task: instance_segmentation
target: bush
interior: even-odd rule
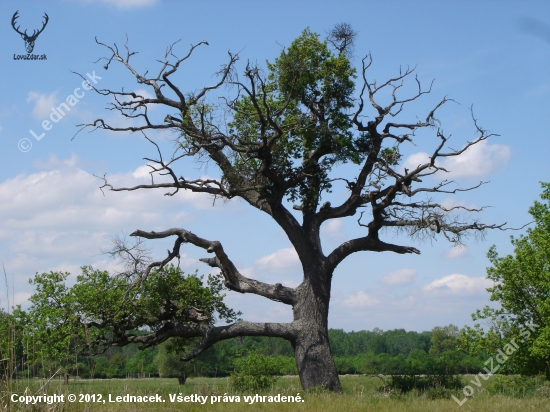
[[[272,387],[278,378],[277,376],[281,373],[282,364],[279,358],[266,356],[256,352],[249,352],[247,356],[236,359],[234,363],[235,369],[229,379],[230,386],[236,391],[249,392],[264,390]]]
[[[534,395],[546,397],[549,393],[548,386],[544,384],[544,379],[540,378],[515,375],[510,376],[500,375],[494,375],[491,379],[486,387],[487,392],[493,395],[498,394],[518,398],[528,397]]]
[[[424,393],[427,399],[431,400],[442,399],[450,399],[453,394],[456,397],[460,398],[461,394],[463,396],[461,391],[456,389],[448,389],[440,386],[438,387],[426,390]]]
[[[404,394],[415,390],[419,395],[424,393],[431,399],[447,398],[454,394],[453,390],[457,390],[462,388],[463,384],[460,376],[454,375],[441,374],[423,375],[423,376],[411,374],[409,375],[396,375],[390,376],[389,381],[384,381],[384,386],[380,388],[380,391],[389,391],[396,392],[400,394]]]

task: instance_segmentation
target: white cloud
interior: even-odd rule
[[[300,261],[294,248],[285,248],[258,259],[254,262],[258,269],[270,272],[284,272],[299,269]]]
[[[248,313],[244,312],[247,320],[255,322],[289,322],[293,320],[292,310],[290,306],[279,304],[272,304],[268,306],[267,301],[266,303],[262,302],[264,307],[267,306],[266,310],[255,310]]]
[[[407,296],[409,297],[399,300],[398,300],[391,302],[391,305],[397,308],[409,310],[414,309],[418,309],[418,300],[416,296]]]
[[[417,273],[416,269],[410,269],[404,268],[406,269],[401,269],[390,273],[386,275],[382,278],[380,282],[384,284],[393,286],[398,285],[409,284],[414,282]]]
[[[239,272],[244,276],[250,278],[255,279],[257,278],[255,273],[254,268],[238,268]]]
[[[462,274],[452,274],[436,280],[427,285],[422,288],[423,292],[429,295],[437,295],[446,296],[450,295],[461,296],[467,296],[485,293],[487,288],[491,287],[495,284],[490,280],[483,277],[476,278],[467,276]]]
[[[300,281],[289,279],[285,280],[282,280],[280,283],[285,286],[289,287],[294,288],[298,287],[301,283]]]
[[[448,259],[452,259],[461,258],[467,256],[468,252],[468,249],[466,245],[461,245],[459,244],[454,246],[446,252],[444,253],[443,257]]]
[[[33,117],[39,120],[47,120],[52,112],[52,108],[55,108],[58,104],[59,100],[57,97],[57,90],[49,94],[44,94],[32,91],[30,91],[26,100],[28,103],[33,101],[34,105],[32,112]]]
[[[419,153],[415,153],[408,156],[403,165],[403,167],[409,169],[409,170],[413,170],[417,167],[428,162],[430,158],[430,156],[425,152],[417,152]]]
[[[369,295],[362,291],[360,291],[357,293],[352,295],[346,299],[342,303],[343,305],[349,307],[366,307],[373,306],[379,303],[379,300]]]
[[[99,249],[109,247],[107,236],[122,232],[129,233],[139,227],[152,230],[164,229],[189,222],[196,213],[193,209],[224,209],[224,207],[212,208],[212,199],[207,195],[182,191],[173,197],[164,197],[165,190],[124,192],[113,193],[106,190],[104,196],[98,188],[103,182],[78,166],[78,158],[59,160],[52,156],[49,161],[35,163],[39,171],[28,175],[22,174],[0,182],[0,214],[2,221],[0,232],[0,245],[1,257],[9,271],[23,277],[17,282],[23,284],[34,272],[64,267],[74,268],[80,265],[101,262]],[[142,168],[126,173],[113,174],[108,178],[117,186],[132,186],[150,181],[150,177],[142,172]],[[192,267],[197,261],[182,252],[181,266]]]
[[[263,257],[254,261],[254,267],[243,268],[239,268],[239,272],[244,276],[253,279],[273,284],[280,283],[285,286],[293,288],[299,286],[302,281],[302,274],[299,260],[293,248],[282,249],[271,254]],[[284,274],[285,278],[282,278]]]
[[[155,97],[155,95],[148,90],[144,89],[137,89],[133,91],[138,96],[140,96],[144,98],[145,99],[154,99]],[[157,105],[153,105],[149,107],[152,108],[157,107]]]
[[[454,197],[449,197],[444,199],[440,202],[441,206],[447,209],[451,209],[458,206],[470,209],[477,209],[477,207],[475,203],[468,203],[463,199],[457,199]]]
[[[321,228],[321,235],[328,236],[331,240],[336,242],[344,240],[343,228],[342,219],[331,219],[325,224]]]
[[[26,303],[31,295],[30,293],[26,292],[16,292],[13,298],[13,304],[16,305],[22,305]]]
[[[150,173],[152,170],[151,168],[145,165],[141,165],[143,166],[139,166],[136,170],[131,173],[133,178],[138,179],[146,178],[150,178]]]
[[[436,161],[436,166],[442,167],[449,171],[449,173],[440,172],[436,175],[441,178],[448,178],[452,179],[462,177],[474,179],[483,178],[506,166],[511,156],[511,151],[508,146],[497,144],[489,144],[486,140],[472,146],[459,156],[440,158]],[[403,167],[410,169],[414,169],[419,165],[428,162],[430,155],[424,152],[419,152],[409,156],[404,163]]]

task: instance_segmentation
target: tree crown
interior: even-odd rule
[[[472,114],[477,137],[456,150],[445,148],[447,138],[434,114],[450,100],[444,97],[424,117],[406,121],[404,106],[431,92],[415,77],[416,89],[407,96],[402,86],[415,72],[410,67],[382,83],[367,79],[372,57],[363,57],[359,71],[352,66],[350,58],[355,32],[343,22],[331,31],[326,41],[307,29],[263,69],[249,62],[241,74],[237,69],[238,56],[229,52],[229,60],[218,73],[218,82],[192,93],[185,94],[172,80],[172,76],[204,41],[192,46],[185,57],[178,58],[169,46],[157,75],[141,74],[129,62],[134,53],[120,54],[118,48],[99,43],[110,51],[105,68],[118,61],[142,84],[154,90],[154,97],[149,98],[131,92],[95,89],[98,93],[115,97],[111,109],[132,120],[134,126],[114,127],[99,119],[85,126],[113,131],[145,132],[171,129],[177,136],[177,152],[168,160],[164,160],[159,146],[145,135],[157,148],[158,159],[148,158],[152,179],[150,184],[114,188],[104,176],[104,187],[116,191],[165,188],[171,196],[183,189],[227,199],[238,197],[273,218],[284,231],[300,259],[304,273],[303,282],[295,288],[258,281],[244,276],[229,257],[220,242],[205,239],[183,228],[171,228],[161,232],[137,230],[130,235],[142,239],[175,238],[173,247],[164,260],[134,266],[144,268],[134,279],[138,284],[149,277],[153,269],[162,270],[174,259],[179,258],[182,245],[193,245],[213,255],[200,261],[220,270],[227,288],[238,293],[251,293],[292,306],[294,321],[289,323],[270,323],[238,322],[228,326],[186,325],[176,322],[149,335],[143,342],[155,344],[172,337],[203,337],[197,349],[183,358],[191,359],[218,341],[237,336],[273,336],[291,341],[296,349],[296,360],[304,388],[322,385],[335,391],[340,387],[328,344],[327,324],[332,276],[337,266],[351,254],[364,251],[420,254],[415,247],[388,243],[379,238],[384,229],[406,230],[412,237],[443,237],[457,244],[466,236],[505,226],[484,224],[466,214],[483,210],[458,206],[446,207],[430,197],[476,189],[485,182],[464,188],[447,179],[434,184],[422,181],[449,171],[441,166],[441,159],[459,156],[473,146],[495,135],[481,128]],[[358,211],[361,236],[345,241],[326,254],[321,244],[320,229],[324,222],[356,215]],[[406,169],[401,163],[400,145],[412,143],[420,130],[432,131],[437,142],[428,158]],[[219,168],[219,177],[186,178],[178,171],[179,161],[186,158],[210,161]],[[336,183],[345,185],[345,193],[335,206],[320,197]],[[149,117],[148,108],[153,105],[162,106],[170,112],[161,123]],[[335,165],[346,162],[356,165],[356,176],[337,175]],[[224,86],[229,86],[232,91],[219,96]],[[379,97],[385,93],[387,104],[380,104]],[[154,182],[160,176],[167,176],[169,181]],[[286,200],[293,202],[294,214],[288,207]],[[325,377],[316,371],[325,368]],[[119,251],[131,250],[123,246]]]
[[[543,191],[540,197],[546,202],[535,201],[529,212],[534,219],[535,226],[527,230],[526,235],[521,235],[517,238],[511,237],[514,253],[500,257],[494,244],[487,254],[492,266],[487,269],[487,278],[494,282],[494,286],[488,289],[491,301],[498,303],[499,307],[487,306],[481,310],[477,310],[472,316],[474,321],[484,320],[488,326],[486,330],[478,323],[472,328],[468,327],[463,330],[461,337],[461,346],[475,353],[483,350],[496,351],[513,339],[521,344],[510,367],[517,372],[526,373],[540,373],[543,369],[550,378],[550,325],[548,321],[550,317],[550,183],[541,183]]]

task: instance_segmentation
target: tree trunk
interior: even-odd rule
[[[302,386],[305,391],[317,387],[325,388],[331,391],[342,392],[341,386],[334,362],[328,339],[328,311],[330,296],[330,285],[331,275],[317,271],[317,273],[305,273],[304,281],[297,290],[297,302],[294,308],[294,321],[299,322],[301,326],[293,344],[295,352],[295,358],[298,372]]]
[[[187,377],[185,373],[186,372],[181,372],[183,373],[179,376],[178,377],[178,384],[181,385],[185,385],[185,384]]]
[[[65,373],[64,376],[64,384],[68,385],[69,383],[69,379],[70,375],[67,373]]]

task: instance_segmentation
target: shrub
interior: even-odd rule
[[[454,389],[449,389],[439,386],[441,387],[432,388],[425,391],[424,393],[427,399],[431,400],[442,399],[450,399],[453,394],[456,397],[460,398],[462,392],[457,389],[453,390]]]
[[[250,392],[264,390],[272,387],[278,377],[274,375],[280,375],[282,366],[279,358],[266,356],[256,352],[249,352],[247,356],[236,359],[234,363],[235,368],[229,379],[230,385],[235,391]]]
[[[518,398],[528,397],[534,395],[547,397],[548,393],[548,386],[544,384],[544,379],[540,378],[515,375],[510,376],[500,375],[496,375],[491,378],[489,383],[486,387],[487,392],[493,395],[498,394]]]
[[[392,391],[400,394],[404,394],[415,390],[419,395],[425,393],[430,399],[447,398],[451,396],[453,390],[461,389],[463,386],[460,376],[445,374],[419,375],[409,374],[411,375],[396,375],[390,376],[388,381],[384,381],[384,386],[379,389],[382,391]]]

